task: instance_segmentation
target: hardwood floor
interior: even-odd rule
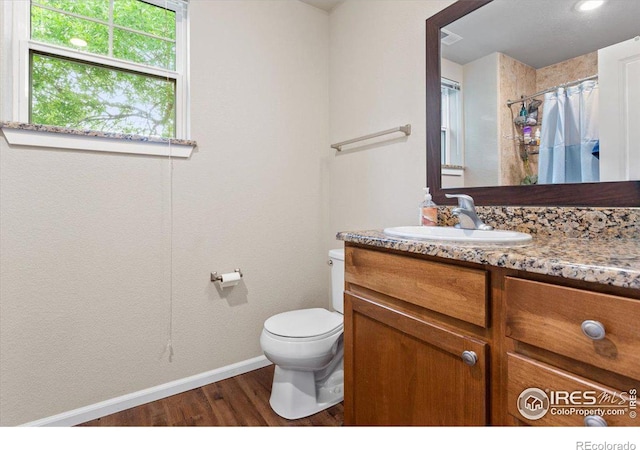
[[[274,366],[270,366],[228,379],[123,411],[78,425],[79,426],[288,426],[343,426],[343,404],[341,403],[312,416],[296,420],[287,420],[279,416],[271,409],[269,402]]]

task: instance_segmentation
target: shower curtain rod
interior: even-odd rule
[[[518,100],[507,100],[507,106],[510,106],[514,104],[524,102],[531,99],[549,92],[565,87],[574,85],[586,81],[598,78],[598,75],[594,75],[587,77],[583,78],[549,88],[526,97],[522,97]]]

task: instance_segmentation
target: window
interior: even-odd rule
[[[14,40],[19,41],[17,55],[19,88],[14,103],[18,121],[71,128],[172,138],[188,138],[187,103],[187,89],[186,0],[33,0],[29,2],[14,2],[14,20],[24,24],[14,27]]]
[[[441,161],[443,165],[448,165],[463,166],[462,140],[461,109],[460,83],[443,78],[441,84],[441,108],[442,112],[441,129]]]

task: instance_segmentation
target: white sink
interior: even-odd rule
[[[532,237],[530,234],[520,232],[503,230],[474,230],[460,229],[452,227],[418,226],[403,226],[397,227],[387,228],[383,230],[384,234],[394,237],[422,240],[447,241],[457,242],[499,244],[508,245],[523,244],[531,241]]]

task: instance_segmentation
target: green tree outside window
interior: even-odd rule
[[[30,122],[34,123],[153,136],[176,137],[176,82],[174,78],[130,70],[84,61],[82,54],[93,54],[171,71],[176,70],[176,12],[137,0],[34,0],[31,4],[31,40],[71,49],[79,55],[77,59],[35,51],[30,52],[30,72],[31,94]]]

